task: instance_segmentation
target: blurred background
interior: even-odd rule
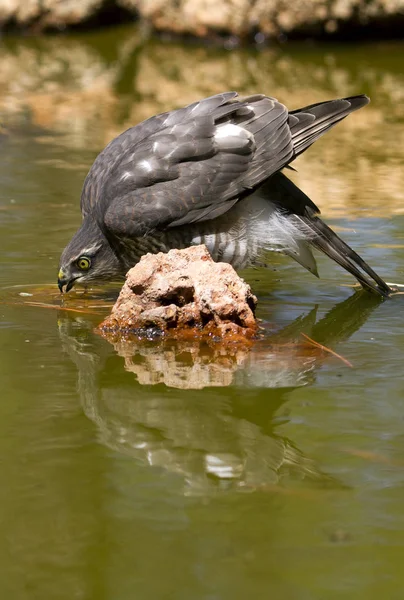
[[[404,477],[403,416],[404,313],[401,293],[384,303],[352,288],[354,280],[325,257],[318,257],[320,281],[283,256],[273,256],[269,268],[242,272],[257,296],[266,340],[252,348],[225,349],[188,342],[111,343],[94,332],[116,298],[117,289],[94,290],[85,298],[78,290],[62,303],[55,283],[60,253],[80,223],[79,200],[83,181],[95,157],[114,136],[150,116],[225,90],[273,95],[292,109],[331,98],[367,93],[372,104],[346,119],[297,160],[291,176],[321,209],[325,220],[388,281],[404,284],[404,99],[403,42],[404,4],[401,0],[284,2],[280,0],[87,0],[0,0],[0,379],[0,593],[13,599],[183,599],[230,600],[276,596],[281,599],[402,599],[402,569]],[[309,344],[303,334],[336,352],[342,359]]]

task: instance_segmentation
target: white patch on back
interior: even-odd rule
[[[231,152],[238,152],[243,149],[253,149],[255,141],[253,134],[243,127],[231,123],[227,123],[222,125],[217,126],[214,135],[214,141],[217,147],[220,151]]]
[[[153,170],[153,168],[149,161],[145,159],[143,160],[142,160],[138,163],[138,167],[149,173]]]
[[[224,125],[220,125],[216,128],[215,135],[215,139],[219,140],[220,139],[228,137],[245,137],[245,134],[248,133],[243,127],[239,127],[239,125],[233,125],[233,123],[225,123]]]
[[[229,137],[238,137],[243,139],[247,139],[254,140],[253,135],[249,131],[244,128],[234,124],[230,123],[225,123],[227,124],[220,125],[216,127],[215,135],[214,136],[216,140],[218,140]]]

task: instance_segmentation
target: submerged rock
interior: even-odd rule
[[[174,337],[195,336],[205,336],[245,340],[256,334],[258,328],[254,313],[257,301],[250,288],[237,274],[231,265],[223,263],[214,263],[205,245],[200,245],[181,250],[172,250],[168,253],[146,254],[137,265],[128,272],[126,281],[111,314],[99,327],[101,331],[121,333],[159,331]]]

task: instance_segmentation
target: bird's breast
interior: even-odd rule
[[[154,231],[144,236],[125,240],[125,267],[129,268],[138,262],[143,254],[150,253],[167,252],[171,249],[180,249],[195,245],[202,244],[206,245],[213,259],[218,262],[220,261],[229,263],[237,269],[242,269],[260,262],[265,251],[282,251],[282,241],[279,235],[278,212],[272,202],[257,195],[252,195],[242,200],[238,203],[224,215],[215,219],[186,225],[162,231]]]

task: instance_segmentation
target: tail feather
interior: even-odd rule
[[[323,252],[355,277],[362,286],[369,291],[373,292],[385,297],[390,296],[391,290],[385,282],[369,265],[324,222],[317,216],[312,216],[308,217],[299,217],[309,229],[312,235],[310,242],[312,245]]]
[[[328,130],[345,118],[352,112],[368,104],[370,100],[365,94],[351,97],[313,104],[303,108],[289,112],[289,126],[291,131],[295,157],[303,152]]]
[[[364,288],[385,297],[389,296],[392,290],[376,272],[318,216],[320,211],[304,192],[282,173],[277,173],[268,180],[262,187],[262,191],[284,214],[288,214],[290,219],[301,225],[298,229],[307,231],[306,243],[320,250],[355,277]],[[306,264],[294,256],[295,253],[286,249],[286,253],[308,268]]]
[[[289,256],[310,272],[317,277],[319,277],[318,269],[317,268],[317,264],[309,244],[306,240],[301,240],[299,239],[295,241],[295,246],[293,249],[289,248],[283,250],[283,253]]]

